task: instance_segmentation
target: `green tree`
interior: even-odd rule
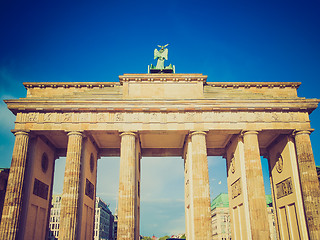
[[[161,240],[168,240],[166,239],[171,237],[167,236],[164,236],[158,239]]]
[[[182,239],[186,239],[186,235],[184,234],[179,238]]]

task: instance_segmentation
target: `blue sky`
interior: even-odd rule
[[[0,1],[0,99],[25,97],[26,92],[21,82],[62,81],[94,81],[117,82],[119,75],[126,73],[146,73],[148,64],[155,63],[153,59],[153,50],[158,44],[163,45],[169,43],[169,59],[167,63],[175,64],[177,73],[202,73],[208,76],[208,81],[266,81],[303,82],[298,91],[299,96],[309,98],[320,98],[319,90],[320,64],[320,1],[236,1],[232,0],[192,1],[60,1],[13,1]],[[184,231],[183,200],[183,168],[181,159],[153,159],[142,159],[142,177],[141,234],[156,236]],[[101,159],[99,164],[98,191],[106,202],[110,202],[110,209],[115,211],[118,177],[117,169],[119,164],[118,159]],[[0,161],[0,167],[10,167],[14,138],[10,132],[13,127],[14,116],[6,108],[5,104],[1,101],[0,106],[0,151],[3,156]],[[223,160],[210,158],[209,163],[211,192],[214,197],[221,191],[226,191]],[[311,136],[316,163],[320,166],[320,121],[320,113],[318,108],[310,115],[312,126],[316,130]],[[58,159],[57,167],[63,169],[63,159]],[[108,188],[101,189],[99,182],[108,183]],[[163,169],[162,174],[154,170]],[[55,189],[59,190],[58,180]]]

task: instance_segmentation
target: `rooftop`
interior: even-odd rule
[[[217,197],[212,200],[211,205],[211,210],[214,210],[216,208],[228,208],[229,206],[229,198],[227,193],[220,193]],[[272,196],[270,195],[266,195],[266,202],[267,206],[272,206]]]

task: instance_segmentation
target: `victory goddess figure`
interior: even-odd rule
[[[175,73],[175,66],[170,64],[170,65],[165,67],[164,65],[164,61],[167,60],[168,60],[168,50],[166,47],[170,44],[167,44],[163,46],[159,45],[157,46],[161,49],[160,50],[156,49],[154,51],[154,59],[157,59],[157,63],[156,66],[152,65],[148,66],[148,73]]]
[[[162,48],[158,51],[156,48],[154,51],[154,59],[157,59],[157,62],[156,69],[164,69],[164,60],[168,60],[168,50],[167,48],[165,49],[169,44],[165,44],[167,45],[162,46],[158,45],[158,47]]]

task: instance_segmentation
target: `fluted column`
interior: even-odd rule
[[[135,165],[136,157],[136,134],[132,132],[125,132],[121,134],[120,166],[119,189],[118,221],[118,225],[117,240],[135,240],[135,218],[137,213],[135,213],[136,205],[135,207],[136,201],[135,202],[136,193],[136,163]]]
[[[25,167],[26,163],[27,152],[29,140],[29,134],[24,131],[19,131],[15,133],[15,142],[13,152],[12,159],[5,198],[2,217],[0,229],[0,239],[15,240],[17,236],[19,229],[19,224],[21,212],[22,202],[22,191],[24,180]]]
[[[297,157],[302,193],[305,212],[309,235],[311,239],[319,239],[320,235],[320,190],[312,148],[310,138],[310,131],[296,131],[295,134],[295,141]]]
[[[192,183],[193,189],[192,193],[193,203],[193,208],[194,217],[193,221],[194,227],[194,234],[195,240],[200,239],[206,240],[212,238],[212,232],[210,204],[210,191],[209,186],[208,163],[207,159],[206,136],[206,132],[194,132],[190,134],[192,145],[192,165]]]
[[[83,137],[81,132],[75,131],[68,133],[68,141],[66,162],[64,178],[63,191],[61,203],[60,228],[59,239],[68,240],[74,240],[79,238],[80,233],[77,232],[77,225],[80,224],[79,213],[78,209],[79,201],[80,174],[81,168],[81,162],[82,140]]]
[[[250,224],[251,228],[252,239],[270,239],[270,232],[269,228],[267,211],[263,178],[262,171],[258,139],[258,131],[243,131],[244,149],[244,157],[245,167],[248,198]]]
[[[192,156],[192,145],[190,136],[186,139],[184,152],[185,182],[185,223],[186,237],[191,240],[194,239],[194,231],[193,233],[194,228],[192,224],[193,220],[193,202],[192,195],[193,197],[192,190],[192,164],[191,166],[192,160],[191,162]]]

